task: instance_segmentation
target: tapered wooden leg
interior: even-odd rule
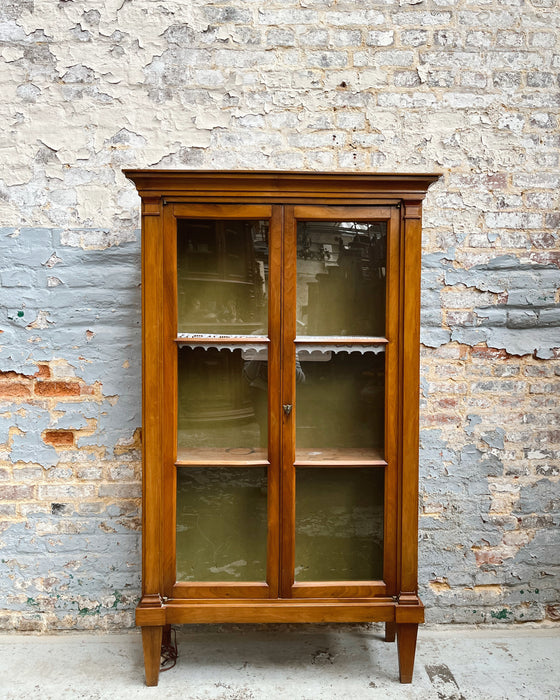
[[[412,681],[418,627],[418,623],[396,623],[397,633],[397,638],[399,665],[400,683],[411,683]]]
[[[142,636],[144,659],[146,683],[147,686],[157,686],[159,676],[163,626],[142,626]]]
[[[396,622],[385,622],[385,642],[394,642],[396,634]]]

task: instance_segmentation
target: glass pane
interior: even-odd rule
[[[201,220],[179,219],[177,234],[178,331],[185,332],[236,334],[267,333],[268,259],[268,221],[216,220]]]
[[[295,581],[358,581],[381,580],[383,576],[383,528],[384,472],[382,468],[296,468],[296,528],[295,551]]]
[[[318,349],[312,352],[298,351],[296,374],[296,459],[303,460],[371,459],[383,459],[384,429],[384,352],[336,352]]]
[[[268,364],[265,352],[259,352],[251,348],[211,348],[207,349],[184,347],[178,353],[178,458],[182,458],[184,450],[189,459],[266,459],[267,433],[267,380]]]
[[[297,224],[297,335],[370,336],[385,336],[386,222],[348,222],[304,221]]]
[[[267,502],[267,472],[265,467],[239,468],[219,468],[179,468],[177,475],[177,520],[176,563],[178,581],[264,581],[266,577]]]

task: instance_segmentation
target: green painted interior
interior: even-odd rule
[[[237,468],[198,468],[179,468],[177,473],[176,568],[178,581],[224,582],[266,581],[267,506],[267,471],[265,467]]]
[[[301,468],[296,468],[296,522],[295,545],[295,582],[324,581],[362,581],[381,580],[383,576],[383,528],[384,468]]]
[[[268,268],[268,221],[179,219],[177,229],[178,331],[183,332],[226,334],[249,334],[257,332],[266,335],[267,324]]]
[[[324,448],[369,448],[376,451],[382,451],[384,439],[384,376],[385,354],[369,352],[362,354],[358,352],[328,352],[321,355],[319,361],[300,361],[301,372],[298,376],[300,380],[296,384],[296,448],[308,448],[320,451]]]
[[[386,227],[386,223],[299,221],[297,228],[297,335],[385,336]]]
[[[267,437],[267,362],[251,360],[252,355],[242,350],[187,348],[180,348],[178,363],[178,446],[192,448],[222,448],[235,451],[236,456],[249,456],[253,449],[266,447]]]

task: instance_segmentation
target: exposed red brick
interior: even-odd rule
[[[81,394],[84,395],[93,395],[95,392],[95,386],[81,385],[80,390]]]
[[[441,409],[448,408],[453,408],[457,407],[458,403],[458,400],[454,398],[445,398],[436,402],[436,407]]]
[[[55,381],[37,381],[35,384],[35,394],[41,396],[75,396],[80,394],[80,386],[77,382]]]
[[[39,364],[38,366],[38,370],[34,377],[40,379],[40,380],[49,379],[51,376],[51,371],[49,366],[45,364]]]
[[[26,397],[31,395],[31,389],[30,384],[19,381],[0,381],[0,397]]]
[[[471,349],[471,358],[490,359],[506,359],[509,357],[508,353],[504,350],[490,347],[480,346],[476,346]]]
[[[538,252],[531,253],[529,257],[532,262],[534,262],[545,265],[555,265],[560,267],[560,251],[544,251]]]
[[[72,431],[68,430],[46,430],[43,436],[43,441],[47,444],[57,447],[66,447],[74,445],[74,435]]]
[[[0,379],[27,379],[27,378],[24,374],[18,373],[14,371],[0,371]]]

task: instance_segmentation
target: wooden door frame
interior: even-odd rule
[[[282,433],[281,560],[280,597],[300,599],[328,598],[369,599],[397,595],[397,561],[398,511],[397,488],[399,468],[399,454],[400,416],[397,411],[400,402],[401,390],[398,365],[400,354],[400,310],[401,280],[399,276],[402,232],[399,204],[376,203],[369,206],[349,204],[328,205],[307,203],[303,205],[285,205],[283,248],[284,284],[283,292],[282,367],[282,392],[281,403],[293,405],[295,409],[289,416],[282,416]],[[294,582],[295,557],[295,510],[296,496],[295,435],[296,394],[295,367],[296,345],[297,223],[303,221],[384,221],[387,225],[386,301],[385,356],[385,436],[383,574],[383,580],[364,581]]]
[[[176,202],[165,205],[163,216],[163,271],[164,293],[163,320],[163,376],[165,401],[162,405],[162,424],[166,426],[162,438],[162,476],[164,485],[162,499],[162,572],[164,598],[169,599],[253,599],[276,598],[278,594],[279,540],[279,470],[278,463],[279,423],[279,408],[273,400],[274,392],[279,390],[274,383],[280,375],[279,341],[280,281],[282,272],[281,263],[281,206],[260,204]],[[268,401],[267,528],[266,582],[181,582],[176,580],[176,509],[177,469],[193,467],[211,468],[216,465],[193,462],[186,467],[177,467],[178,375],[177,369],[178,343],[177,221],[186,219],[269,220],[268,343],[268,368],[269,380]],[[260,466],[240,462],[235,464],[224,464],[222,468]]]

